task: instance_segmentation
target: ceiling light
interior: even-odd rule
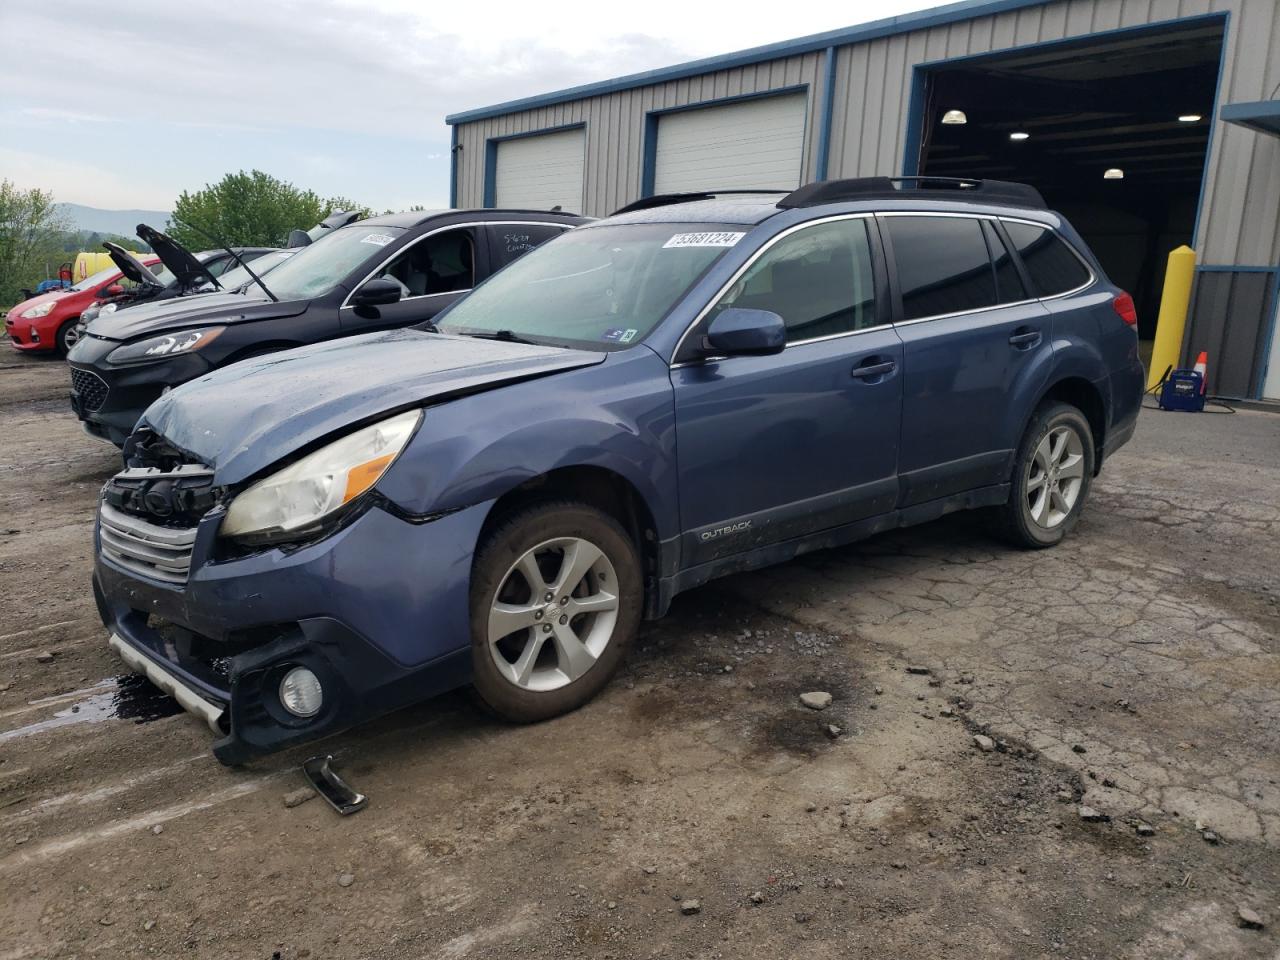
[[[940,123],[947,125],[962,125],[967,123],[967,116],[963,111],[956,109],[952,109],[945,112]]]
[[[1124,171],[1120,168],[1109,168],[1104,171],[1103,179],[1114,180],[1124,179]]]
[[[1179,122],[1188,123],[1193,123],[1201,120],[1202,116],[1198,114],[1185,114],[1178,117]]]
[[[1026,140],[1030,137],[1030,133],[1018,131],[1009,133],[1009,139],[1015,141],[1022,141]]]

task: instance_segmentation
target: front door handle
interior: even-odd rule
[[[1009,339],[1010,345],[1020,349],[1024,349],[1032,347],[1040,343],[1042,336],[1040,331],[1026,328],[1019,328]]]
[[[892,360],[874,362],[866,362],[862,365],[854,367],[851,371],[851,376],[860,379],[868,379],[889,374],[896,368],[896,362]]]

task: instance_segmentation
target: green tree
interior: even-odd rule
[[[211,240],[186,225],[191,224],[230,246],[282,246],[293,228],[307,230],[336,210],[359,209],[367,215],[367,208],[344,198],[323,198],[312,191],[299,188],[256,169],[226,174],[217,184],[209,184],[194,193],[183,192],[177,199],[167,231],[174,239],[193,250],[209,248]]]
[[[63,232],[69,227],[64,217],[57,209],[51,193],[36,188],[21,190],[8,179],[0,179],[0,307],[7,307],[19,301],[22,287],[32,288],[45,277],[46,265],[58,263],[67,258],[62,254]]]

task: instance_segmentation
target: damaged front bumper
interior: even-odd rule
[[[103,549],[103,515],[96,530],[95,597],[112,646],[132,668],[146,674],[219,735],[212,752],[226,764],[240,764],[255,756],[346,729],[352,725],[468,683],[470,679],[469,598],[471,555],[490,504],[481,504],[427,521],[414,522],[371,503],[361,514],[328,537],[307,545],[226,556],[216,534],[222,510],[211,511],[196,526],[186,580],[174,583],[171,564],[149,576],[144,567]],[[294,667],[305,667],[319,679],[323,704],[312,717],[296,717],[282,704],[281,679]]]

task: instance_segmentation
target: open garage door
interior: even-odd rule
[[[664,193],[737,188],[765,188],[790,190],[800,186],[806,115],[806,94],[800,93],[764,97],[720,106],[683,110],[658,117],[654,175],[654,193]]]
[[[1143,339],[1153,336],[1167,253],[1179,245],[1191,243],[1205,165],[1223,40],[1222,24],[1200,22],[1030,48],[934,68],[928,74],[919,172],[926,175],[993,178],[1026,182],[1039,188],[1050,206],[1066,214],[1095,252],[1111,279],[1135,296]]]
[[[584,203],[585,133],[582,128],[553,133],[523,137],[500,142],[496,146],[495,184],[494,197],[495,206],[547,210],[557,207],[570,212],[581,211]]]

